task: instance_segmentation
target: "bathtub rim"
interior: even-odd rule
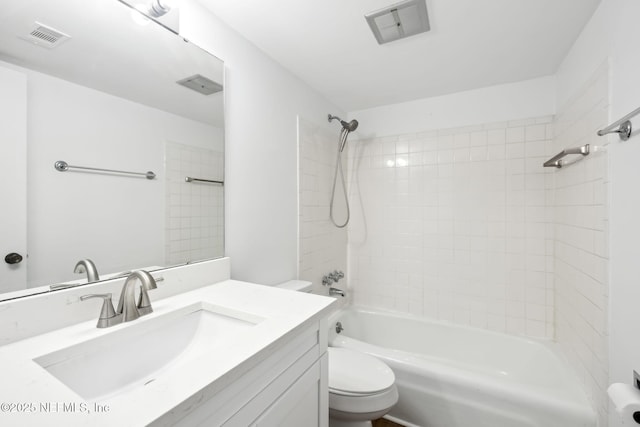
[[[595,419],[597,419],[597,412],[595,407],[577,373],[562,350],[560,344],[548,338],[539,338],[516,335],[484,329],[467,325],[462,325],[446,321],[426,318],[413,314],[398,312],[390,310],[352,304],[345,306],[336,308],[330,315],[328,319],[329,330],[328,339],[329,346],[340,337],[345,337],[375,348],[393,350],[410,354],[416,354],[397,349],[380,347],[374,344],[367,343],[346,335],[339,335],[335,330],[335,324],[343,314],[350,311],[357,312],[394,317],[428,324],[465,330],[470,332],[484,334],[502,338],[507,337],[507,338],[517,340],[528,344],[541,345],[552,353],[559,360],[576,389],[579,393],[582,401],[586,404],[592,413]],[[577,406],[582,406],[577,402]]]
[[[542,345],[548,349],[566,365],[571,366],[569,361],[558,342],[550,338],[536,337],[532,337],[501,332],[468,325],[460,324],[444,320],[427,318],[414,314],[367,306],[350,304],[345,306],[335,308],[330,314],[328,318],[329,332],[329,342],[338,335],[335,330],[335,325],[338,319],[344,312],[351,311],[373,314],[381,314],[393,317],[404,319],[435,325],[454,328],[496,337],[506,337],[526,343]],[[572,367],[570,372],[576,381],[580,384],[578,375]]]

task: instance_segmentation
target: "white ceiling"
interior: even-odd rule
[[[432,31],[384,45],[378,45],[364,18],[364,14],[391,5],[395,0],[201,0],[212,12],[284,66],[340,107],[350,111],[544,76],[554,74],[565,55],[601,0],[427,0]]]

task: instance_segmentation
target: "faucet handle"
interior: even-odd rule
[[[112,301],[112,296],[111,292],[106,294],[90,294],[81,296],[79,300],[83,301],[94,298],[103,298],[103,303],[100,314],[97,324],[97,328],[105,328],[113,325],[119,323],[119,318],[115,311]]]
[[[344,274],[342,271],[334,270],[334,271],[330,273],[326,276],[334,282],[337,283],[340,279],[344,278]]]

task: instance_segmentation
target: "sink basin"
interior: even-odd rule
[[[159,316],[117,326],[104,335],[39,357],[33,360],[86,401],[104,400],[116,395],[151,383],[165,371],[187,363],[206,352],[229,347],[238,335],[265,320],[258,316],[205,303],[198,303]]]

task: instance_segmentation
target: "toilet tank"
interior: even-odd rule
[[[284,282],[280,284],[276,285],[276,287],[295,291],[302,292],[310,293],[312,290],[312,282],[300,280],[289,280],[291,281]]]

